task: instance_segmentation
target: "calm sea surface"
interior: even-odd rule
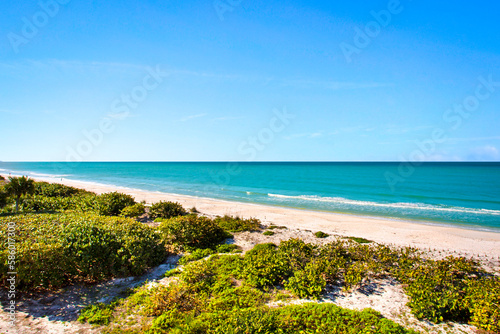
[[[78,163],[0,162],[0,174],[8,173],[71,179],[145,190],[180,194],[228,200],[343,213],[419,221],[431,223],[460,225],[466,227],[500,232],[500,163],[426,163],[414,168],[398,163],[350,163],[282,162],[227,163],[221,162],[100,162]]]

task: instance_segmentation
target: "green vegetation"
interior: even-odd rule
[[[287,227],[286,226],[270,225],[266,228],[269,230],[278,229],[287,229]]]
[[[95,196],[87,196],[79,198],[79,209],[84,212],[89,211],[95,212],[96,214],[110,216],[118,216],[124,208],[136,204],[134,198],[129,195],[116,192],[112,192],[110,193],[105,193]]]
[[[80,195],[88,194],[92,194],[92,193],[84,190],[64,185],[55,183],[39,182],[34,182],[34,195],[37,195],[45,197],[71,197],[75,195],[82,194]]]
[[[9,177],[9,181],[4,187],[5,190],[9,195],[14,197],[15,203],[15,211],[18,212],[19,210],[19,206],[21,199],[23,195],[30,194],[34,192],[34,180],[28,178],[28,177],[23,176],[21,177]]]
[[[192,215],[183,216],[167,219],[157,219],[160,223],[159,229],[163,234],[166,242],[180,249],[201,248],[212,248],[231,236],[228,232],[224,231],[216,222],[208,218],[191,214]]]
[[[264,234],[263,235],[267,236],[271,236],[275,234],[273,231],[266,231],[262,233]]]
[[[157,203],[154,203],[151,207],[149,211],[149,215],[151,219],[161,218],[166,219],[187,214],[186,210],[183,208],[181,204],[175,202],[165,201],[167,202],[161,201]]]
[[[336,263],[347,267],[349,261],[356,259],[364,261],[358,257],[365,253],[367,246],[343,242],[339,242],[321,246],[312,245],[296,239],[283,242],[278,246],[271,244],[258,245],[244,255],[219,255],[213,250],[199,250],[191,253],[182,270],[175,269],[166,273],[166,277],[176,277],[169,285],[160,285],[138,288],[134,294],[120,302],[119,310],[127,315],[135,313],[139,308],[144,318],[142,332],[151,333],[330,333],[415,333],[385,318],[373,310],[353,311],[344,309],[329,303],[319,304],[310,303],[269,308],[266,304],[270,301],[288,299],[293,295],[300,298],[320,299],[325,287],[336,279],[342,282],[345,269],[336,267]],[[124,325],[118,321],[107,326],[105,332],[125,330]],[[383,254],[388,251],[384,248],[380,248]],[[368,255],[364,260],[370,260]]]
[[[136,203],[136,204],[128,206],[122,209],[119,216],[133,218],[143,215],[145,212],[145,208],[144,204],[140,203]]]
[[[374,242],[372,241],[364,238],[358,237],[347,237],[347,239],[354,241],[361,244],[370,243]]]
[[[109,324],[115,308],[118,303],[119,302],[115,301],[110,304],[99,303],[95,305],[90,305],[86,307],[82,310],[78,319],[79,322],[83,323],[87,322],[91,324],[98,325],[105,325]]]
[[[16,265],[18,274],[17,283],[19,289],[46,288],[55,288],[66,285],[74,281],[84,281],[93,282],[112,277],[137,275],[149,268],[159,264],[167,257],[167,251],[160,235],[151,228],[133,220],[125,218],[99,216],[91,213],[61,213],[57,214],[29,214],[6,217],[0,217],[0,238],[7,241],[8,223],[14,223],[17,231],[16,239],[17,257]],[[0,252],[0,280],[5,284],[8,262],[8,250],[4,247]]]
[[[482,268],[478,262],[461,257],[433,259],[413,248],[394,249],[362,238],[343,238],[321,245],[309,244],[297,239],[286,240],[277,245],[270,243],[257,245],[244,254],[236,254],[239,246],[222,243],[236,232],[261,230],[260,220],[226,216],[212,219],[194,214],[188,215],[179,203],[163,202],[155,204],[157,216],[159,227],[152,227],[126,217],[136,217],[144,213],[144,205],[136,203],[131,196],[119,193],[95,194],[64,186],[33,182],[33,190],[26,179],[13,184],[17,190],[2,191],[8,184],[0,187],[0,206],[7,204],[6,210],[13,210],[12,202],[17,199],[18,207],[25,213],[0,216],[0,239],[7,240],[15,225],[16,249],[17,288],[21,291],[41,289],[56,289],[75,282],[92,283],[115,277],[136,276],[165,261],[169,250],[186,253],[179,261],[181,267],[170,270],[163,276],[170,277],[169,284],[149,284],[138,288],[127,297],[108,304],[91,305],[82,310],[79,320],[103,327],[105,333],[285,333],[414,333],[370,310],[349,311],[328,303],[307,303],[299,305],[285,305],[291,299],[321,300],[329,286],[338,286],[347,291],[360,288],[378,278],[393,278],[400,282],[409,298],[408,305],[415,316],[435,323],[447,321],[467,322],[489,332],[500,332],[500,279]],[[8,244],[0,248],[0,279],[5,287],[10,264]],[[268,302],[286,301],[270,308]],[[325,237],[326,233],[316,232],[317,238]],[[128,315],[139,319],[129,323]],[[49,210],[54,213],[32,213]],[[273,233],[271,227],[264,234]]]
[[[223,229],[229,232],[255,231],[259,231],[261,229],[260,225],[261,221],[255,218],[243,219],[239,217],[234,217],[226,215],[224,216],[215,218],[215,222]]]
[[[237,245],[231,244],[220,244],[222,245],[217,245],[216,250],[217,253],[237,253],[241,252],[241,251]]]
[[[0,210],[4,208],[8,203],[8,194],[5,190],[3,186],[0,185]]]
[[[329,237],[329,234],[325,233],[321,231],[319,231],[313,234],[318,238],[325,238]]]

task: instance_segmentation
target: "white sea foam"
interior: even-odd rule
[[[362,207],[383,207],[387,208],[410,209],[426,211],[441,211],[461,213],[496,215],[500,215],[500,211],[498,210],[481,209],[447,206],[442,206],[420,203],[408,203],[404,202],[392,203],[385,203],[366,201],[362,201],[352,200],[340,197],[327,197],[303,195],[295,196],[268,193],[268,196],[278,198],[294,200],[309,201],[324,202],[344,205],[348,205]]]

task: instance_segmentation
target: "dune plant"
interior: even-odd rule
[[[30,194],[34,192],[34,180],[30,179],[25,176],[20,177],[9,177],[9,182],[5,186],[6,191],[9,195],[14,197],[15,203],[15,211],[18,212],[19,210],[19,204],[23,195]]]
[[[145,212],[145,208],[144,204],[140,203],[136,203],[136,204],[128,206],[122,209],[119,216],[133,218],[143,215]]]
[[[151,219],[162,218],[167,219],[178,216],[186,215],[187,213],[180,203],[176,202],[166,201],[161,201],[153,204],[150,208],[149,212],[149,216]]]
[[[219,225],[207,217],[192,215],[180,216],[168,219],[160,219],[160,224],[159,229],[163,235],[167,243],[173,244],[183,248],[212,248],[231,236],[228,232],[224,231]]]

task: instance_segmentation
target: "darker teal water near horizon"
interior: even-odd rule
[[[407,220],[414,220],[426,223],[458,225],[462,227],[500,232],[500,163],[424,163],[414,167],[408,163],[388,162],[373,163],[365,162],[247,162],[230,163],[222,162],[92,162],[70,163],[38,162],[0,162],[0,174],[21,174],[35,177],[42,176],[98,183],[136,189],[269,205]]]

